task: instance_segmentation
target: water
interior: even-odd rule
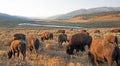
[[[83,27],[73,26],[66,26],[54,25],[44,25],[31,23],[21,23],[17,25],[24,26],[38,26],[43,27],[47,27],[60,28],[81,28]]]

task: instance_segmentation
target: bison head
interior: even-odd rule
[[[73,51],[74,51],[74,47],[72,46],[67,46],[66,49],[66,53],[70,55],[74,54]]]
[[[8,55],[9,60],[12,56],[12,51],[9,51],[8,54]]]

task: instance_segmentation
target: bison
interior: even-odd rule
[[[20,51],[23,56],[23,60],[25,60],[26,54],[26,45],[24,41],[20,40],[13,40],[11,43],[8,53],[8,57],[9,59],[13,57],[12,56],[13,54],[15,58],[15,53],[17,53],[18,58],[19,56]]]
[[[67,39],[67,35],[65,33],[61,33],[60,35],[59,33],[58,39],[58,43],[61,47],[62,45],[62,43],[68,41]]]
[[[38,48],[39,50],[40,43],[38,39],[32,36],[28,36],[28,49],[32,54],[32,50],[35,49],[36,53],[38,53]]]
[[[114,29],[113,29],[109,32],[115,33],[119,33],[120,31],[120,29],[118,28]]]
[[[75,54],[73,52],[75,48],[77,53],[80,49],[82,52],[85,51],[85,45],[89,45],[88,46],[89,49],[92,41],[92,37],[89,35],[87,34],[89,33],[79,33],[72,35],[70,38],[69,43],[66,48],[66,53],[70,55]]]
[[[49,40],[53,39],[53,33],[48,32],[46,31],[47,32],[42,32],[41,39],[42,41],[47,40],[48,40],[51,39]]]
[[[14,34],[12,38],[9,43],[10,45],[12,41],[17,40],[24,40],[25,41],[26,40],[26,36],[23,34],[21,34],[17,33],[19,34]]]
[[[120,66],[120,50],[118,46],[116,46],[116,44],[108,42],[110,41],[102,40],[94,40],[93,39],[92,44],[90,48],[90,51],[88,52],[88,56],[92,64],[98,66],[102,66],[100,64],[106,61],[108,62],[109,66],[113,66],[113,62],[116,61],[117,65],[118,66]]]
[[[65,33],[65,30],[59,30],[55,33]]]
[[[100,30],[94,30],[94,33],[100,33]]]
[[[81,32],[86,32],[88,31],[83,29],[81,30],[79,31]]]

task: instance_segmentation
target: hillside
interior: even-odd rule
[[[2,13],[0,13],[0,27],[12,27],[17,26],[18,23],[25,22],[29,20],[28,18],[19,16],[14,16]]]
[[[95,22],[100,21],[98,22],[103,21],[120,21],[120,11],[112,11],[110,12],[104,12],[100,13],[88,14],[82,15],[78,15],[72,18],[66,20],[62,20],[60,21],[71,22]]]
[[[105,12],[116,11],[120,11],[120,7],[97,7],[99,8],[95,8],[85,9],[81,9],[77,10],[64,14],[50,17],[50,19],[69,19],[79,15],[84,15],[89,14],[100,13]]]

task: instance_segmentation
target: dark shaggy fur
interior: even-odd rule
[[[69,42],[68,46],[66,48],[66,53],[71,55],[71,53],[72,55],[75,48],[77,53],[80,49],[82,52],[85,51],[85,45],[89,45],[88,46],[89,49],[92,41],[92,37],[89,35],[87,34],[89,33],[78,33],[73,35],[72,35]]]
[[[26,36],[23,34],[14,34],[14,36],[13,40],[26,40]]]
[[[11,42],[10,48],[8,54],[8,56],[9,60],[12,56],[13,54],[15,58],[15,53],[17,53],[18,58],[19,56],[20,51],[23,56],[23,60],[25,60],[26,54],[26,46],[25,42],[24,42],[21,40],[15,40]]]

